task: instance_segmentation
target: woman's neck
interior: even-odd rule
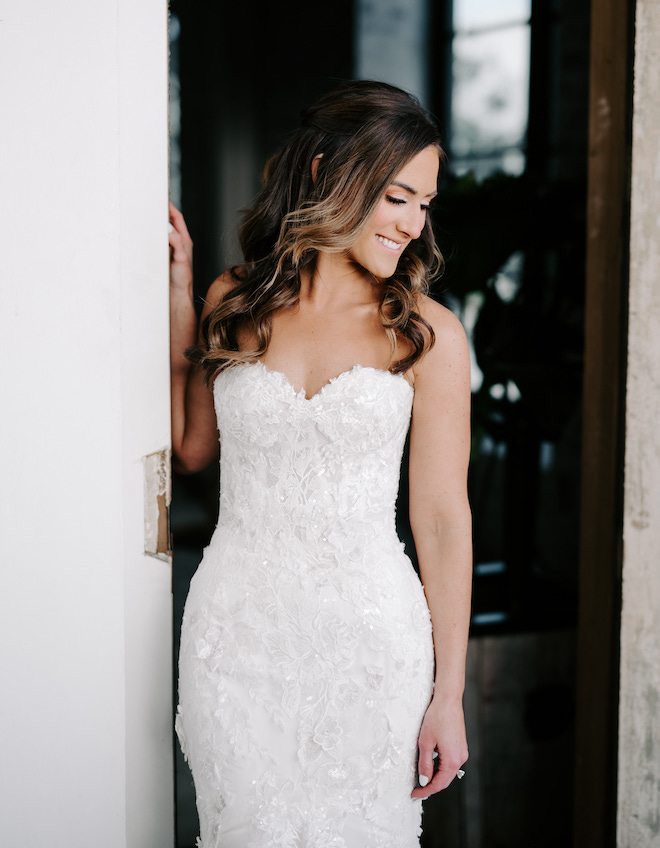
[[[319,252],[315,267],[312,271],[301,273],[301,282],[300,299],[321,306],[332,303],[335,307],[343,305],[375,303],[379,301],[380,282],[345,254],[335,254]]]

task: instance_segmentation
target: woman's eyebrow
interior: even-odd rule
[[[391,184],[402,189],[414,196],[415,196],[419,193],[415,189],[404,183],[395,180]],[[427,197],[434,197],[437,195],[437,191],[428,194]]]

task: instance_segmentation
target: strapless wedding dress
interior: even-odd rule
[[[177,733],[194,776],[203,848],[414,848],[419,845],[421,802],[409,798],[416,781],[417,735],[432,693],[433,655],[430,617],[423,590],[395,530],[395,508],[402,451],[411,413],[413,390],[403,376],[359,365],[335,378],[310,400],[293,388],[284,375],[257,363],[236,366],[218,376],[213,391],[221,439],[221,494],[218,526],[190,586],[182,627]]]

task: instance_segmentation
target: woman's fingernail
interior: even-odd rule
[[[428,783],[429,782],[429,778],[428,777],[424,775],[420,775],[419,778],[419,784],[421,787],[425,787]]]

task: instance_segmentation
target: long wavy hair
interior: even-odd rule
[[[348,251],[363,232],[382,197],[402,168],[417,154],[430,145],[437,148],[442,166],[445,160],[436,123],[413,96],[389,84],[355,80],[326,95],[302,113],[302,125],[286,145],[268,161],[264,171],[263,186],[252,207],[246,211],[239,235],[245,263],[230,270],[235,285],[202,322],[202,346],[189,349],[188,356],[205,370],[208,384],[223,370],[239,363],[253,362],[266,352],[271,338],[274,312],[297,304],[301,286],[301,272],[314,273],[318,251],[337,253]],[[409,244],[401,255],[395,275],[382,281],[379,314],[390,341],[391,352],[388,367],[394,374],[407,371],[434,342],[433,330],[418,311],[419,297],[427,292],[430,279],[442,267],[428,215],[420,238]],[[239,349],[239,333],[247,328],[257,343],[250,349]],[[408,355],[396,361],[397,336],[407,341]],[[312,178],[312,162],[319,156],[316,176]]]

